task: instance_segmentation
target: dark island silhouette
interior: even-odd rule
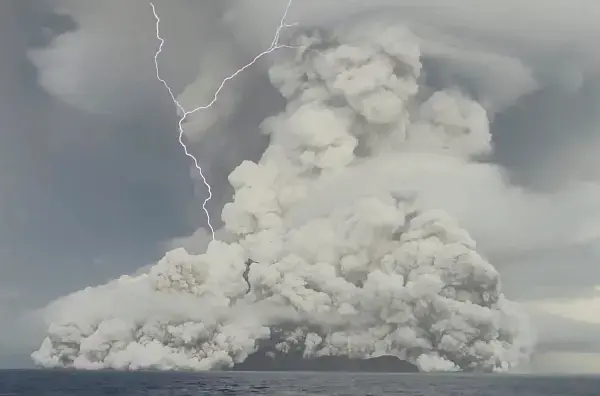
[[[383,356],[375,358],[363,359],[354,359],[343,356],[326,356],[311,358],[304,358],[299,350],[297,349],[286,354],[267,352],[260,350],[250,355],[241,363],[236,364],[230,369],[234,371],[333,371],[356,372],[393,372],[410,373],[419,372],[416,366],[410,363],[393,356]],[[243,274],[243,277],[246,282],[248,287],[247,292],[251,292],[251,285],[248,278],[251,265],[256,262],[249,258],[245,263],[246,269]],[[279,338],[277,330],[271,340],[271,347],[273,344],[273,339]]]
[[[278,354],[274,357],[268,355],[263,352],[258,351],[248,357],[244,362],[234,365],[232,371],[336,371],[349,372],[414,373],[419,372],[416,366],[410,363],[393,356],[383,356],[375,358],[363,359],[353,359],[343,356],[325,356],[313,358],[303,358],[300,354],[294,353],[283,355]]]

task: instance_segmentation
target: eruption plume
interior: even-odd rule
[[[409,361],[424,371],[501,371],[513,368],[528,357],[532,347],[527,323],[518,306],[504,297],[498,272],[477,250],[475,240],[447,213],[424,202],[419,188],[421,176],[460,164],[473,165],[492,151],[487,108],[457,89],[434,91],[423,79],[419,41],[409,29],[389,24],[368,23],[295,37],[295,56],[280,59],[268,70],[271,81],[288,103],[284,111],[263,121],[262,129],[271,141],[259,162],[244,161],[228,176],[235,196],[222,210],[223,229],[203,254],[192,255],[182,248],[171,251],[144,275],[124,276],[105,285],[79,291],[52,304],[48,310],[49,325],[47,337],[32,356],[37,364],[48,367],[139,369],[145,368],[206,370],[233,367],[261,348],[283,354],[300,350],[303,357],[338,356],[362,359],[388,355]],[[364,178],[374,170],[379,174],[371,180]]]

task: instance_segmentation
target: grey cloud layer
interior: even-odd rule
[[[598,84],[598,20],[600,9],[594,1],[509,2],[464,0],[453,2],[431,1],[303,1],[295,4],[291,17],[303,26],[328,25],[354,15],[385,10],[388,19],[404,19],[422,38],[424,73],[433,89],[457,87],[480,101],[493,114],[491,127],[494,143],[493,162],[502,165],[464,178],[458,165],[451,181],[462,188],[448,189],[450,183],[433,175],[419,183],[430,205],[446,207],[476,239],[500,271],[510,295],[522,298],[572,295],[594,283],[598,208],[597,176]],[[197,204],[205,193],[198,189],[196,200],[190,204],[188,173],[173,141],[175,117],[167,99],[152,79],[151,57],[154,52],[153,22],[146,1],[102,2],[61,1],[50,4],[74,17],[79,29],[56,38],[48,52],[30,56],[39,67],[42,84],[61,99],[48,110],[37,112],[40,124],[26,129],[56,131],[33,139],[44,153],[54,146],[52,158],[62,158],[50,180],[64,179],[74,162],[81,169],[82,157],[64,157],[67,147],[87,148],[94,164],[106,164],[105,158],[118,154],[123,161],[111,161],[111,167],[92,166],[51,191],[63,191],[38,200],[49,206],[39,212],[56,214],[21,219],[19,224],[48,224],[56,236],[58,224],[62,233],[73,236],[54,241],[24,230],[17,239],[16,226],[6,227],[17,245],[36,240],[39,256],[26,259],[43,268],[40,256],[64,262],[64,240],[77,251],[63,271],[90,272],[81,257],[101,255],[136,235],[144,235],[138,249],[150,253],[154,242],[184,233],[186,216],[196,228],[204,223]],[[158,1],[168,42],[162,63],[166,76],[188,103],[206,102],[212,85],[267,45],[284,5],[279,0],[257,4],[248,0],[208,6],[203,2],[180,5]],[[241,78],[224,96],[216,112],[193,119],[185,130],[218,194],[210,209],[216,217],[232,191],[227,185],[227,174],[244,159],[258,159],[267,143],[259,134],[259,122],[282,109],[285,103],[264,77],[266,68],[262,63]],[[39,206],[36,202],[27,206],[20,196],[39,196],[40,183],[35,177],[26,183],[21,173],[2,172],[6,184],[38,187],[3,189],[0,201],[13,200],[6,212]],[[38,152],[29,156],[1,156],[33,174],[48,166],[48,159]],[[80,233],[95,226],[97,230],[130,227],[116,239]],[[147,193],[133,194],[130,180],[150,177]],[[526,187],[507,193],[500,177]],[[150,132],[156,139],[152,149],[139,148]],[[161,195],[156,188],[167,198],[140,210],[140,204]],[[84,176],[101,169],[111,176],[91,178]],[[249,13],[263,17],[260,24],[246,22]],[[99,278],[119,272],[114,267],[99,271]],[[109,217],[122,219],[119,227],[102,221]],[[37,99],[38,107],[49,106],[50,98]],[[105,20],[118,9],[119,18],[108,24]],[[9,78],[14,93],[25,90]],[[106,209],[87,215],[89,205]],[[142,260],[135,254],[123,254],[133,262]],[[82,197],[81,191],[94,189],[99,192]],[[532,190],[549,191],[553,194],[531,195]],[[8,135],[12,141],[25,138],[16,133]],[[70,217],[75,227],[60,226]],[[61,283],[61,274],[45,269]],[[185,88],[198,74],[202,80]],[[36,144],[24,139],[29,152]],[[170,230],[163,225],[179,218]],[[79,213],[61,208],[80,207]],[[11,109],[9,119],[20,120]],[[14,100],[3,108],[15,109]],[[251,100],[260,94],[266,101]],[[80,277],[91,283],[91,275]],[[582,187],[580,180],[593,182]],[[133,169],[124,176],[122,168]],[[19,52],[30,43],[21,43]]]
[[[0,3],[0,44],[3,54],[0,59],[0,247],[0,315],[6,320],[0,343],[2,366],[30,365],[28,355],[36,338],[29,335],[30,324],[15,328],[23,311],[44,305],[48,301],[74,289],[112,277],[157,259],[162,249],[158,244],[177,235],[185,235],[193,230],[187,211],[193,201],[193,188],[187,173],[187,165],[174,141],[176,116],[165,100],[154,101],[154,105],[125,117],[116,117],[86,113],[70,107],[46,92],[38,84],[36,68],[29,62],[27,52],[50,44],[54,36],[76,29],[72,17],[55,15],[49,2],[11,0]],[[148,78],[147,85],[153,87],[147,97],[162,98],[162,91]]]

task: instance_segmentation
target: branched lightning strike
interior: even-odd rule
[[[178,136],[178,140],[183,149],[186,156],[192,159],[194,166],[198,171],[208,191],[208,196],[204,201],[202,207],[207,217],[207,223],[211,231],[212,239],[215,240],[215,233],[206,205],[212,197],[212,192],[211,187],[204,175],[196,157],[190,153],[187,146],[184,141],[183,123],[188,116],[198,111],[210,108],[217,100],[220,93],[228,81],[232,80],[239,74],[256,63],[261,58],[280,48],[299,48],[294,46],[279,44],[280,35],[283,29],[291,27],[297,24],[286,24],[287,15],[292,4],[293,0],[288,0],[286,7],[272,41],[268,49],[260,53],[249,63],[245,65],[229,76],[224,79],[214,94],[212,100],[206,105],[197,107],[191,110],[186,111],[176,98],[167,82],[160,76],[158,61],[158,57],[162,50],[165,41],[160,35],[160,19],[152,2],[150,4],[156,23],[156,37],[160,42],[159,47],[154,57],[157,78],[165,87],[169,93],[172,100],[182,114],[179,120],[178,125],[179,132]]]

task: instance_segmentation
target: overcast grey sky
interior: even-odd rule
[[[72,18],[54,15],[48,2],[10,0],[0,2],[0,93],[0,219],[0,311],[5,323],[11,320],[13,311],[38,306],[64,293],[129,272],[160,257],[161,243],[177,235],[185,235],[195,230],[186,213],[194,196],[186,162],[176,141],[176,115],[174,109],[158,100],[151,100],[134,114],[116,117],[87,113],[69,106],[49,95],[40,87],[36,70],[27,57],[27,51],[34,47],[45,45],[55,36],[76,26]],[[148,82],[158,99],[164,92]],[[5,326],[0,332],[12,331]]]
[[[206,195],[177,142],[177,113],[163,87],[156,81],[152,62],[157,43],[154,34],[154,23],[147,1],[39,0],[4,0],[0,2],[0,244],[0,313],[5,323],[64,294],[128,273],[161,257],[172,239],[192,234],[205,220],[199,206]],[[573,183],[599,181],[600,115],[600,49],[596,46],[600,36],[600,5],[591,0],[513,1],[412,1],[300,0],[293,15],[302,25],[326,25],[345,16],[337,11],[343,3],[346,12],[395,5],[404,7],[402,16],[421,26],[422,22],[460,38],[453,53],[424,59],[425,71],[441,85],[457,84],[502,108],[492,125],[495,148],[493,162],[503,165],[511,182],[532,191],[569,192]],[[163,0],[156,3],[164,19],[163,31],[168,40],[163,56],[164,74],[178,93],[204,73],[209,77],[186,89],[207,95],[221,76],[261,49],[282,9],[282,1],[264,0],[257,14],[253,1],[182,0],[173,5]],[[226,175],[244,159],[256,159],[267,144],[257,130],[261,120],[283,108],[283,100],[267,80],[265,68],[258,65],[226,92],[214,113],[195,120],[188,128],[200,130],[191,143],[216,193],[209,210],[216,218],[229,193]],[[598,243],[581,243],[524,252],[490,252],[504,279],[509,297],[526,300],[591,294],[600,277]],[[27,364],[27,352],[40,341],[34,336],[23,335],[17,326],[4,325],[0,329],[0,366]],[[575,227],[588,209],[586,198],[577,189],[570,201],[560,201],[552,227]],[[250,12],[255,16],[250,23],[241,18]]]

